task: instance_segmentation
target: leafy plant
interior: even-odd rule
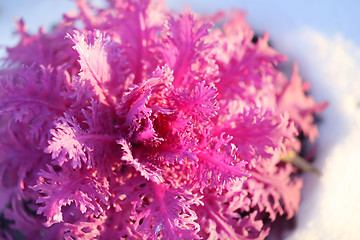
[[[42,31],[34,35],[26,34],[24,21],[18,21],[19,44],[8,51],[0,77],[0,186],[1,238],[10,239],[253,239],[264,239],[269,233],[272,223],[281,216],[294,217],[299,208],[302,180],[299,171],[288,162],[280,160],[290,152],[299,152],[302,144],[298,137],[301,132],[313,141],[318,134],[313,115],[322,111],[327,103],[316,104],[305,92],[310,89],[299,77],[296,63],[290,82],[278,68],[278,64],[287,59],[268,45],[268,33],[254,41],[254,33],[239,10],[220,15],[200,17],[190,11],[174,14],[166,10],[161,2],[137,0],[109,0],[106,8],[100,8],[90,5],[84,0],[76,0],[80,11],[75,15],[65,15],[62,21],[49,34]]]

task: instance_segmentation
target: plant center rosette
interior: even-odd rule
[[[239,11],[222,12],[205,16],[197,16],[189,10],[182,13],[168,12],[161,2],[130,0],[109,1],[106,8],[95,7],[82,0],[77,0],[79,13],[65,15],[60,23],[48,34],[42,30],[33,35],[27,33],[23,21],[18,22],[19,43],[15,47],[7,49],[8,55],[3,63],[0,79],[0,193],[0,238],[12,239],[265,239],[275,221],[293,218],[298,211],[302,181],[299,168],[293,167],[306,139],[312,143],[319,133],[313,117],[325,108],[326,103],[316,104],[308,94],[309,84],[302,81],[295,63],[290,80],[277,67],[287,59],[268,45],[268,32],[256,38],[252,29],[245,21],[244,13]],[[300,163],[310,167],[304,159]]]

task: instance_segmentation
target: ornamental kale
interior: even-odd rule
[[[296,63],[290,81],[279,69],[279,64],[287,59],[268,45],[269,33],[256,39],[242,12],[236,11],[200,17],[188,10],[183,13],[171,13],[165,9],[162,2],[146,0],[109,0],[106,8],[95,7],[82,0],[77,0],[79,12],[75,15],[65,15],[62,21],[49,33],[27,34],[23,20],[18,22],[19,44],[9,49],[0,74],[0,222],[0,238],[14,239],[264,239],[269,233],[272,224],[281,217],[293,218],[298,211],[302,181],[299,171],[288,160],[289,156],[300,152],[303,142],[299,139],[300,134],[314,141],[318,134],[313,115],[322,112],[327,103],[318,104],[308,95],[309,85],[301,81]]]

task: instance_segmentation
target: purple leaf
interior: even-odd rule
[[[190,116],[199,121],[208,121],[217,114],[218,107],[215,99],[217,94],[216,92],[216,88],[212,86],[205,86],[205,81],[204,81],[196,85],[194,90],[190,92],[188,89],[180,90],[174,90],[170,96],[170,100],[174,103],[173,104],[177,111],[181,111],[185,113],[185,115]]]
[[[217,132],[224,132],[233,136],[233,140],[231,142],[235,144],[238,148],[237,155],[250,163],[249,168],[256,166],[256,162],[262,159],[271,158],[277,150],[280,151],[284,150],[281,145],[288,141],[294,141],[297,132],[293,125],[289,124],[289,120],[285,117],[278,119],[278,117],[268,110],[265,111],[257,108],[246,110],[245,108],[242,113],[236,115],[231,119],[223,123],[218,127]]]
[[[156,183],[160,183],[164,182],[163,176],[161,175],[161,171],[154,166],[149,163],[143,163],[133,157],[131,150],[131,147],[127,141],[123,139],[121,139],[116,142],[122,147],[123,152],[123,156],[122,156],[121,160],[125,162],[136,169],[136,171],[140,172],[141,175],[148,180],[149,180]]]
[[[51,153],[52,157],[55,161],[53,162],[61,166],[66,162],[70,161],[73,168],[81,167],[84,162],[88,166],[94,165],[92,157],[93,148],[89,147],[85,142],[88,138],[92,137],[78,125],[76,118],[66,115],[60,118],[55,124],[55,129],[51,129],[52,139],[49,143],[49,146],[45,150],[46,153]]]
[[[105,211],[108,202],[109,194],[106,184],[99,181],[102,179],[97,179],[95,171],[80,169],[74,170],[65,164],[58,173],[56,172],[53,167],[48,166],[48,171],[41,170],[39,174],[43,180],[39,180],[38,184],[31,188],[41,194],[41,196],[36,202],[38,204],[43,204],[43,206],[39,207],[37,214],[43,214],[47,219],[45,225],[50,226],[55,223],[62,222],[63,220],[62,212],[61,208],[74,202],[76,206],[83,213],[88,211],[96,215],[98,215]]]
[[[174,193],[161,184],[152,183],[152,188],[146,197],[152,199],[152,201],[149,205],[145,205],[140,201],[136,202],[134,214],[135,226],[136,230],[139,231],[144,239],[155,239],[159,237],[162,239],[200,239],[197,234],[200,226],[195,221],[197,218],[196,213],[190,207],[193,205],[198,205],[202,203],[197,196],[183,193]]]
[[[12,75],[0,75],[0,114],[7,113],[11,113],[13,121],[24,123],[29,128],[30,136],[42,142],[47,140],[46,134],[53,125],[53,121],[65,111],[69,103],[65,98],[71,92],[68,83],[70,78],[68,73],[61,67],[56,68],[40,66],[34,66],[30,67],[25,67]]]
[[[167,37],[164,40],[163,56],[165,60],[174,71],[174,87],[187,86],[192,86],[197,81],[192,81],[202,75],[201,72],[208,72],[207,68],[210,64],[208,58],[213,44],[204,40],[208,34],[208,30],[212,27],[212,23],[203,23],[199,20],[196,19],[196,16],[190,13],[181,14],[177,19],[172,16],[168,19],[165,32]],[[212,62],[211,68],[216,69],[216,64],[214,67],[214,62]],[[217,72],[213,73],[210,70],[210,75],[217,74]],[[202,76],[204,77],[210,78],[207,74]]]
[[[314,123],[314,119],[313,115],[323,111],[329,103],[323,102],[316,104],[312,97],[305,94],[309,87],[307,83],[303,83],[301,78],[298,73],[298,65],[294,64],[293,72],[291,78],[290,82],[285,85],[277,100],[278,108],[278,112],[288,112],[290,119],[294,121],[299,128],[299,129],[303,131],[305,135],[309,136],[310,141],[313,142],[318,135],[318,131],[317,127]]]
[[[79,61],[81,68],[79,75],[81,77],[76,81],[84,82],[88,81],[93,88],[94,94],[98,96],[101,102],[108,105],[113,106],[117,97],[120,97],[123,92],[122,86],[120,80],[125,81],[125,78],[113,73],[112,69],[116,69],[119,71],[123,71],[124,75],[126,74],[126,62],[122,59],[121,54],[120,47],[117,43],[113,42],[101,32],[99,30],[85,34],[81,34],[77,31],[75,31],[73,36],[69,35],[68,36],[75,44],[73,48],[77,51],[80,57]],[[120,93],[120,96],[117,96],[116,93]]]

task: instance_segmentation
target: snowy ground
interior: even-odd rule
[[[297,221],[297,228],[287,236],[286,240],[349,239],[358,239],[360,234],[360,191],[358,185],[360,181],[360,33],[359,25],[360,21],[360,1],[353,0],[333,1],[318,0],[314,1],[306,0],[302,1],[234,0],[211,1],[201,0],[184,1],[169,0],[169,7],[174,8],[181,8],[185,2],[192,7],[194,11],[199,13],[212,12],[220,8],[225,9],[235,7],[244,9],[248,14],[248,20],[257,32],[262,33],[265,29],[270,32],[272,44],[277,49],[299,63],[301,75],[312,83],[312,93],[317,101],[329,100],[330,106],[322,116],[323,121],[320,127],[319,151],[317,160],[315,164],[323,173],[320,178],[309,173],[305,177],[304,196]],[[38,27],[44,23],[51,24],[60,19],[61,14],[74,6],[69,0],[0,0],[0,45],[10,45],[16,42],[11,33],[15,26],[12,21],[14,16],[23,17],[28,26],[30,31],[35,32]],[[5,53],[1,48],[0,57]]]

